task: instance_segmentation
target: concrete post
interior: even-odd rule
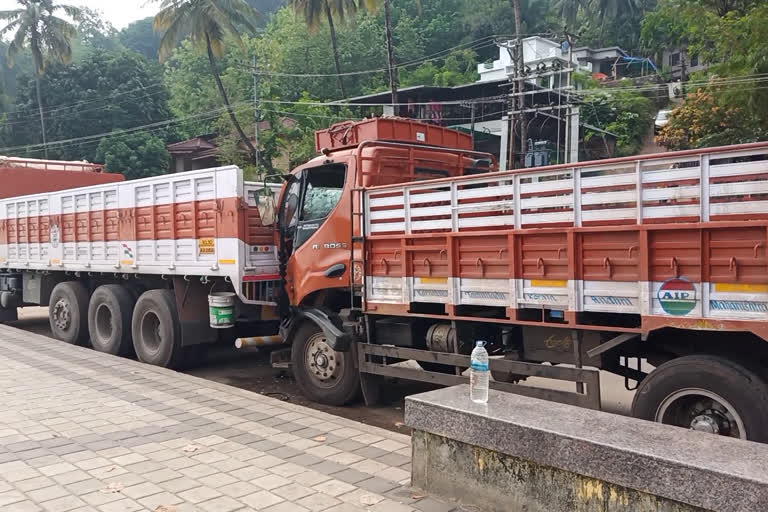
[[[579,145],[580,123],[580,111],[579,107],[571,107],[569,114],[568,152],[568,156],[567,163],[574,163],[579,161]]]
[[[508,170],[508,164],[509,141],[510,137],[510,117],[506,115],[502,117],[501,138],[500,144],[499,167],[500,170]]]

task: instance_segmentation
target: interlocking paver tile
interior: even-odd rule
[[[261,510],[284,501],[282,498],[266,490],[264,490],[242,497],[238,500],[255,510]]]
[[[69,495],[69,492],[64,487],[56,485],[26,492],[25,494],[35,502],[42,502],[58,498]]]
[[[216,488],[225,495],[236,498],[257,492],[261,489],[247,482],[239,481],[239,480],[232,483]]]
[[[290,484],[274,489],[271,492],[286,499],[291,502],[294,502],[303,497],[316,493],[317,491],[296,483],[290,483]]]
[[[336,479],[332,479],[316,485],[312,487],[315,490],[334,497],[350,492],[357,488],[353,485]]]
[[[308,509],[294,503],[283,502],[268,508],[264,509],[267,512],[309,512]]]
[[[192,503],[198,503],[221,496],[221,493],[209,487],[204,486],[200,486],[178,493],[181,498]]]
[[[316,512],[322,511],[334,506],[342,503],[341,501],[326,494],[320,493],[314,493],[314,494],[307,496],[296,501],[299,506],[303,506],[311,511]]]
[[[257,478],[250,482],[263,489],[267,490],[271,490],[282,486],[287,484],[291,482],[291,481],[281,476],[273,474],[270,474]]]

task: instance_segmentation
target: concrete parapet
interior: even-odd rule
[[[491,390],[488,405],[470,402],[468,386],[462,385],[407,397],[404,422],[413,429],[412,485],[431,493],[455,500],[483,511],[525,512],[600,512],[629,511],[690,512],[704,510],[731,512],[768,512],[768,445],[715,436],[635,419]]]

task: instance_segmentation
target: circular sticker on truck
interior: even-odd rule
[[[695,285],[689,280],[681,277],[670,279],[664,282],[658,290],[657,297],[663,310],[670,315],[681,316],[688,314],[696,307],[696,290]]]

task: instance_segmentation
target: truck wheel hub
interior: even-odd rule
[[[318,333],[312,337],[307,345],[306,355],[305,360],[306,360],[310,375],[318,384],[334,384],[341,374],[343,370],[340,357],[338,358],[336,352],[327,344],[327,340],[322,333]]]
[[[68,303],[63,300],[59,300],[54,307],[53,314],[54,322],[57,328],[62,330],[66,330],[69,326],[71,321],[71,314]]]
[[[662,423],[674,425],[698,431],[730,437],[746,439],[746,433],[743,421],[735,407],[727,400],[715,393],[704,389],[696,388],[685,388],[671,394],[660,404],[655,416],[655,421]]]
[[[714,434],[720,434],[721,429],[718,421],[712,416],[703,414],[697,416],[692,420],[691,425],[692,430]]]

